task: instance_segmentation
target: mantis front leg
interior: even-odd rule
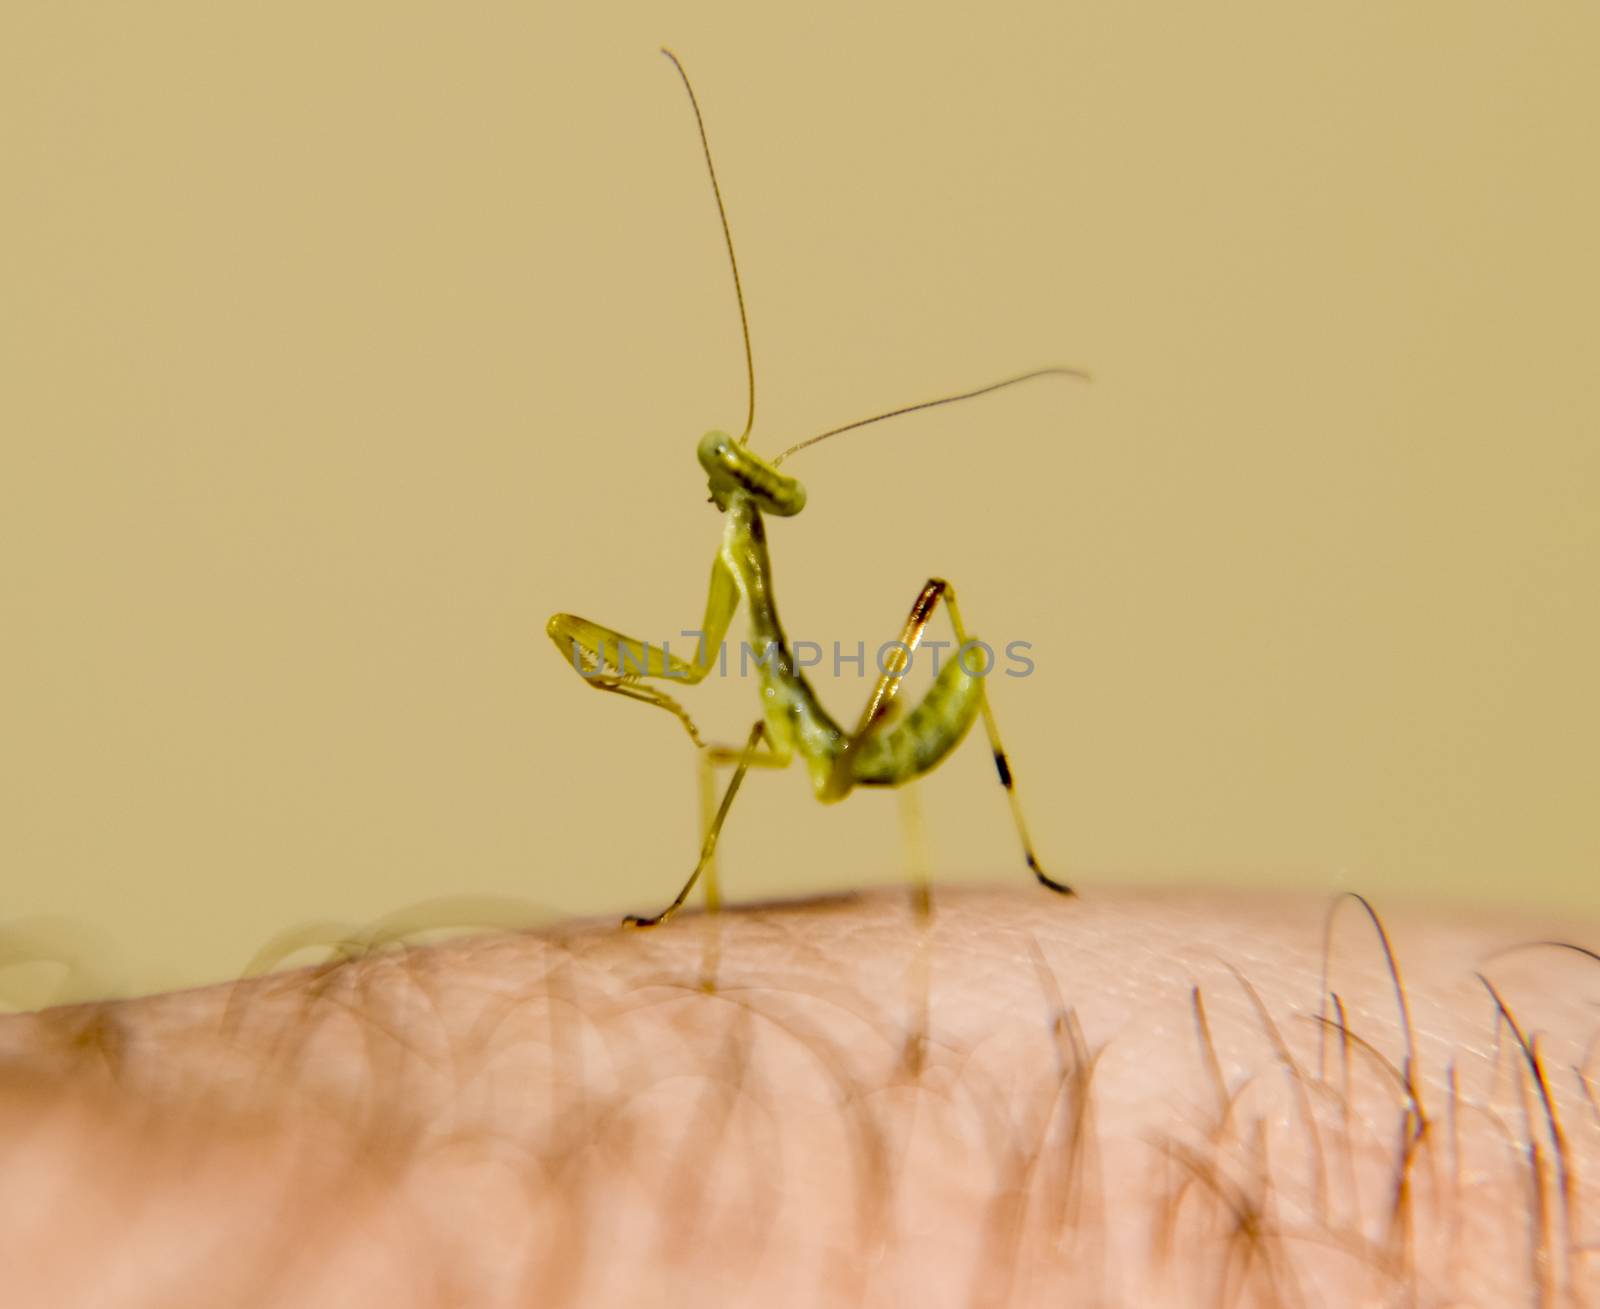
[[[557,613],[548,620],[546,632],[558,650],[588,684],[598,689],[661,707],[678,718],[698,747],[706,746],[691,718],[678,702],[659,688],[639,685],[646,677],[696,685],[708,675],[741,598],[732,574],[719,555],[713,562],[707,601],[694,660],[687,661],[671,653],[666,641],[659,647],[570,613]]]
[[[706,743],[688,711],[663,689],[642,684],[646,677],[695,685],[709,674],[741,598],[732,574],[719,555],[713,562],[706,606],[694,659],[688,662],[671,653],[666,641],[659,647],[572,614],[558,613],[549,618],[546,631],[558,650],[591,687],[666,710],[679,720],[699,751],[699,765],[701,856],[682,893],[669,909],[654,918],[631,917],[626,921],[633,926],[655,925],[677,910],[697,880],[705,876],[707,905],[714,910],[719,902],[715,858],[716,835],[748,766],[783,768],[789,759],[770,749],[764,754],[755,752],[756,735],[744,747]],[[720,807],[716,804],[715,771],[718,764],[737,764],[736,774]]]

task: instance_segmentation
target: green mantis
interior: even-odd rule
[[[1028,870],[1049,890],[1068,895],[1071,889],[1046,874],[1035,853],[984,683],[988,668],[974,668],[976,644],[964,623],[953,586],[936,577],[924,584],[887,659],[879,659],[880,675],[853,730],[847,730],[827,713],[796,659],[777,613],[765,518],[794,516],[807,504],[805,488],[778,468],[794,452],[847,430],[917,410],[971,398],[1041,376],[1087,377],[1079,370],[1056,367],[1035,370],[977,389],[899,408],[810,437],[769,460],[748,449],[755,408],[754,371],[746,309],[730,231],[698,101],[678,57],[664,50],[684,82],[696,120],[729,255],[743,331],[749,402],[744,430],[737,439],[721,431],[706,432],[696,451],[724,526],[692,661],[572,614],[557,613],[546,624],[550,639],[591,687],[661,708],[678,718],[699,751],[704,834],[697,862],[676,898],[656,916],[628,916],[624,925],[642,927],[661,924],[681,907],[702,875],[707,873],[707,902],[715,905],[714,856],[720,832],[749,768],[785,768],[797,754],[805,761],[816,798],[825,804],[841,800],[857,786],[901,787],[933,769],[962,741],[975,720],[981,718],[1001,784],[1008,796]],[[740,603],[747,607],[760,678],[761,715],[740,747],[707,743],[683,706],[653,680],[695,685],[709,675]],[[899,685],[941,602],[954,631],[958,653],[941,668],[918,704],[897,714]],[[720,802],[715,801],[716,768],[734,769]]]

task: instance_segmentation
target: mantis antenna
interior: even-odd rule
[[[1046,367],[1007,378],[980,388],[901,407],[843,425],[808,438],[786,449],[771,461],[774,466],[780,464],[790,455],[838,434],[887,419],[926,409],[982,396],[1019,383],[1045,376],[1063,376],[1085,381],[1091,380],[1090,374],[1081,370],[1064,367]]]
[[[662,48],[662,52],[673,64],[682,79],[692,106],[723,231],[731,268],[740,316],[747,373],[748,410],[746,422],[742,433],[738,439],[741,445],[747,442],[753,427],[755,408],[755,382],[747,312],[729,224],[713,162],[700,107],[687,74],[677,56],[670,49]]]

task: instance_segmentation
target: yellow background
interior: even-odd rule
[[[543,636],[548,614],[568,609],[656,641],[697,622],[719,526],[692,451],[704,429],[742,421],[743,379],[731,287],[688,105],[659,44],[679,50],[700,93],[746,279],[759,378],[757,448],[771,452],[826,426],[1050,361],[1091,368],[1092,387],[1048,383],[860,432],[795,458],[811,505],[770,533],[790,633],[823,642],[890,638],[926,575],[951,577],[980,636],[1033,643],[1034,676],[997,681],[992,697],[1046,864],[1088,892],[1136,883],[1231,882],[1595,907],[1600,858],[1600,505],[1595,10],[1547,4],[1048,3],[1013,7],[322,3],[66,5],[12,1],[0,13],[0,476],[1,916],[76,938],[96,967],[78,992],[185,984],[232,975],[275,930],[314,919],[362,921],[434,896],[522,896],[553,913],[656,909],[679,885],[696,845],[692,748],[667,716],[586,691]],[[723,885],[737,900],[895,879],[900,831],[892,795],[817,807],[799,769],[751,779],[727,829]],[[935,873],[944,880],[1023,878],[1001,792],[975,743],[921,788]],[[691,697],[710,734],[737,740],[753,717],[752,684],[731,679]],[[867,687],[849,671],[823,697],[852,721]]]

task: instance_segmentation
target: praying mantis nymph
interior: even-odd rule
[[[1080,370],[1058,367],[1038,369],[973,390],[905,406],[833,429],[794,445],[769,461],[747,448],[755,412],[754,368],[746,310],[729,226],[698,102],[682,64],[670,50],[662,50],[681,76],[694,113],[729,256],[743,333],[749,402],[744,430],[738,438],[713,430],[700,439],[697,455],[709,482],[710,499],[724,519],[721,545],[712,565],[709,592],[693,661],[566,612],[553,615],[546,626],[549,637],[591,687],[662,708],[679,719],[700,753],[704,833],[697,863],[675,899],[660,914],[624,918],[627,927],[655,926],[676,913],[713,861],[720,832],[749,767],[786,768],[798,751],[808,766],[816,799],[827,804],[843,799],[857,786],[899,787],[930,771],[960,743],[976,718],[981,717],[1001,784],[1007,793],[1027,867],[1045,888],[1070,896],[1071,888],[1045,874],[1028,835],[1013,776],[985,690],[984,676],[965,655],[971,645],[951,583],[934,577],[923,586],[853,732],[845,730],[826,712],[795,659],[776,610],[764,516],[793,517],[807,504],[805,488],[777,467],[798,450],[845,431],[910,412],[980,396],[1033,378],[1059,376],[1088,380]],[[646,678],[696,684],[708,675],[741,600],[748,607],[754,644],[771,656],[759,661],[762,713],[742,746],[707,744],[684,707]],[[901,680],[941,600],[952,625],[959,653],[940,669],[919,703],[898,718],[891,713]],[[715,768],[731,764],[735,771],[713,811]],[[714,877],[708,878],[708,903],[715,904]]]

